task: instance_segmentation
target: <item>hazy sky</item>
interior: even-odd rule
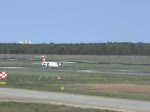
[[[0,43],[4,42],[11,43],[18,42],[22,40],[30,40],[34,43],[51,43],[49,42],[58,43],[88,43],[111,42],[143,42],[150,43],[150,0],[1,0],[0,3]]]

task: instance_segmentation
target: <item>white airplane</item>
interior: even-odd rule
[[[42,56],[42,66],[48,68],[49,67],[53,68],[57,68],[61,67],[62,64],[58,62],[46,62],[46,60],[44,56]]]

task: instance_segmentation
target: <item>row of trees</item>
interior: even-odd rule
[[[79,54],[88,55],[86,54],[91,55],[150,55],[150,44],[148,43],[92,43],[84,44],[86,43],[74,44],[52,44],[54,43],[48,44],[33,44],[29,45],[19,44],[9,44],[1,43],[0,46],[0,53],[3,54],[66,54],[77,55]]]

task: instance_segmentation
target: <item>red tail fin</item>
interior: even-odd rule
[[[42,62],[46,62],[46,60],[44,56],[42,56]]]

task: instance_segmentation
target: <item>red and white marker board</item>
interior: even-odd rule
[[[4,78],[8,78],[8,76],[7,72],[0,72],[0,79]]]

